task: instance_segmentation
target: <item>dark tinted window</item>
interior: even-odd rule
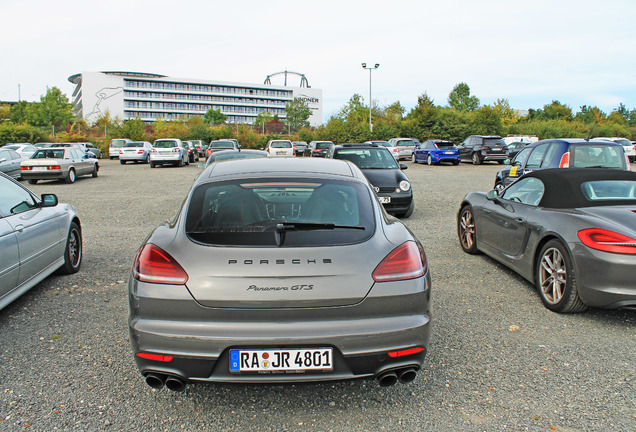
[[[437,142],[436,144],[438,148],[450,148],[454,147],[454,144],[451,142]]]
[[[201,243],[237,246],[277,246],[281,243],[284,247],[335,245],[356,243],[367,239],[373,234],[374,224],[371,196],[362,184],[344,181],[308,180],[304,178],[258,178],[207,183],[197,186],[192,192],[186,219],[186,233],[193,240]]]
[[[504,140],[500,138],[484,138],[483,141],[483,145],[490,147],[497,146],[501,146],[506,147],[506,144]]]

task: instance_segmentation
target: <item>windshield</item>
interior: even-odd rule
[[[291,178],[282,179],[278,177],[235,180],[203,183],[195,188],[188,203],[186,222],[186,233],[193,241],[208,244],[243,246],[250,245],[280,247],[290,247],[352,244],[368,239],[373,233],[375,224],[371,196],[362,183],[321,179]],[[283,243],[280,238],[282,229],[285,237]]]
[[[143,147],[144,145],[144,143],[142,142],[128,142],[130,143],[126,143],[123,147]]]
[[[292,146],[291,142],[289,141],[272,141],[270,145],[270,147],[275,148],[291,148]]]
[[[571,157],[570,166],[582,168],[594,167],[609,168],[626,169],[626,163],[623,148],[615,145],[595,145],[587,144],[585,145],[572,145],[570,149]]]
[[[45,149],[41,149],[37,151],[36,151],[32,157],[32,159],[53,158],[57,158],[61,159],[64,158],[64,150],[62,149],[56,150]]]
[[[316,148],[319,149],[328,149],[334,145],[333,143],[329,142],[321,142],[316,144]]]
[[[237,152],[222,154],[215,153],[211,157],[215,161],[219,161],[237,159],[246,159],[253,158],[266,157],[266,154],[257,153]]]
[[[126,141],[123,139],[115,139],[111,141],[110,146],[114,148],[118,148],[124,146],[124,145]]]
[[[176,141],[168,140],[159,140],[155,142],[153,146],[156,148],[167,148],[178,147],[178,145]]]
[[[490,147],[499,146],[503,147],[507,147],[507,146],[504,140],[500,138],[484,138],[484,145]]]
[[[415,144],[413,140],[409,139],[407,140],[400,140],[396,142],[397,146],[415,146]]]
[[[342,159],[351,161],[361,169],[399,169],[394,157],[390,152],[383,147],[378,148],[346,149],[339,149],[334,155],[334,159]]]

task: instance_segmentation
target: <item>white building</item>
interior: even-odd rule
[[[94,122],[102,114],[108,111],[112,117],[118,117],[123,120],[139,118],[147,123],[160,119],[176,119],[182,116],[203,116],[209,108],[218,109],[227,116],[227,122],[253,124],[257,115],[265,110],[283,120],[286,118],[285,106],[296,98],[301,98],[307,101],[312,114],[308,120],[312,126],[322,125],[322,90],[308,87],[292,87],[177,78],[157,74],[128,72],[83,72],[69,77],[69,81],[77,86],[71,98],[76,115],[83,117],[89,123]]]

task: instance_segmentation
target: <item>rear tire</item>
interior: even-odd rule
[[[585,311],[587,307],[580,298],[576,282],[576,277],[568,249],[559,241],[554,239],[546,243],[541,250],[538,260],[535,266],[535,282],[544,306],[550,310],[561,313],[575,313]]]
[[[98,168],[97,164],[95,164],[92,172],[92,176],[93,178],[97,178],[98,176]]]
[[[452,162],[454,166],[455,164],[455,166],[459,165],[459,162],[461,161],[457,160],[453,160]]]
[[[126,163],[126,161],[120,159],[120,164],[125,165]]]
[[[473,153],[472,158],[472,163],[475,165],[479,165],[483,162],[482,161],[477,153]]]
[[[82,258],[82,239],[81,230],[78,224],[72,222],[70,226],[69,232],[67,237],[67,241],[64,254],[64,263],[57,271],[58,274],[69,275],[77,272],[80,270]]]
[[[434,165],[433,164],[432,158],[430,154],[429,154],[427,158],[427,164],[430,166]]]
[[[71,184],[75,182],[76,178],[75,170],[72,168],[70,168],[68,173],[66,179],[65,178],[66,183]]]
[[[34,185],[38,183],[38,180],[36,179],[29,179],[28,182],[29,184],[33,184]]]
[[[415,153],[413,153],[411,159],[413,164],[414,163],[418,163]]]

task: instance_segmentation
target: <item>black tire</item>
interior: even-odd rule
[[[479,156],[478,153],[473,153],[471,158],[474,165],[478,165],[482,164],[482,161]]]
[[[66,275],[75,273],[80,270],[82,258],[82,236],[80,227],[73,221],[70,226],[69,232],[67,237],[67,241],[64,254],[64,263],[57,271],[58,274]]]
[[[149,155],[147,155],[145,160],[144,162],[145,164],[149,164],[150,162],[150,160]]]
[[[453,165],[457,166],[458,164],[459,166],[460,161],[458,160],[454,160],[452,161]]]
[[[150,163],[150,168],[155,168],[155,164],[151,162]]]
[[[396,217],[401,218],[409,218],[412,214],[413,213],[415,204],[413,199],[410,204],[408,209],[405,212],[401,213],[396,213]]]
[[[114,159],[114,157],[110,156],[109,157],[110,160]]]
[[[498,160],[498,162],[497,160],[498,164],[502,165],[504,162],[503,160]]]
[[[184,162],[183,159],[180,159],[175,165],[178,167],[182,167],[184,166]]]
[[[75,170],[72,168],[70,168],[67,175],[66,180],[65,178],[66,183],[71,184],[75,182],[76,178]]]
[[[98,176],[98,166],[99,165],[95,164],[93,170],[91,174],[93,178],[97,178]]]
[[[126,161],[120,159],[120,164],[125,165],[126,163]]]
[[[430,154],[427,157],[427,164],[430,166],[434,165],[433,164],[432,157]]]
[[[542,248],[535,265],[535,283],[544,306],[550,310],[561,313],[576,313],[584,311],[587,307],[580,298],[576,282],[576,277],[568,249],[558,240],[554,239],[547,242]]]
[[[411,159],[413,164],[414,162],[414,164],[418,163],[415,153],[413,153]]]
[[[29,184],[33,184],[34,185],[38,183],[38,180],[36,179],[29,179],[28,182]]]
[[[467,205],[462,207],[458,215],[457,222],[458,238],[459,236],[460,245],[463,251],[469,254],[478,254],[477,243],[474,214],[472,207],[473,206]]]

